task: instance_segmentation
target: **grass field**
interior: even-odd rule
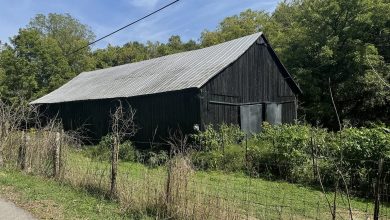
[[[258,178],[249,178],[243,174],[228,174],[217,172],[194,171],[189,177],[183,180],[187,185],[184,191],[177,192],[181,195],[180,207],[183,212],[195,212],[200,210],[207,212],[206,216],[226,216],[229,211],[237,218],[250,217],[264,219],[316,219],[331,218],[328,205],[322,191],[305,186],[279,181],[270,181]],[[164,191],[167,178],[167,169],[163,167],[151,169],[141,164],[121,162],[119,166],[119,187],[129,199],[124,203],[130,203],[140,207],[144,205],[141,215],[151,209],[144,204],[157,204]],[[79,174],[85,174],[84,178],[92,177],[94,184],[87,185],[92,189],[108,189],[109,166],[108,162],[96,161],[90,159],[79,153],[72,153],[68,160],[68,173]],[[367,219],[374,208],[372,201],[356,198],[351,198],[351,205],[355,219]],[[336,201],[337,207],[337,214],[339,219],[348,219],[348,203],[345,195],[338,194]],[[333,193],[326,194],[333,204]],[[387,214],[387,206],[383,206],[382,215]],[[132,207],[126,206],[132,210],[142,210]],[[146,213],[153,215],[157,213]]]
[[[27,175],[17,171],[4,170],[0,172],[0,196],[14,202],[19,206],[29,211],[35,216],[40,219],[122,219],[124,215],[122,213],[118,204],[90,194],[84,190],[75,188],[65,184],[61,184],[53,180],[42,177]]]
[[[62,183],[43,177],[27,175],[17,171],[7,170],[0,171],[0,194],[28,210],[38,217],[48,219],[119,219],[124,218],[147,219],[166,216],[166,209],[168,171],[166,167],[151,168],[139,163],[120,162],[118,176],[118,202],[107,199],[110,183],[110,164],[106,161],[98,161],[85,156],[82,152],[70,151],[67,155],[64,175]],[[186,219],[190,217],[194,219],[320,219],[330,219],[331,217],[327,201],[321,190],[300,185],[279,181],[272,181],[259,178],[250,178],[246,175],[237,173],[231,174],[216,172],[195,171],[180,164],[177,169],[171,171],[170,184],[171,205],[170,212],[180,219]],[[370,219],[373,212],[373,201],[359,198],[352,198],[351,203],[354,219]],[[348,203],[345,195],[338,194],[336,199],[338,219],[348,219]],[[384,204],[381,209],[382,219],[387,219],[388,205]],[[329,200],[333,204],[333,193],[327,193]]]

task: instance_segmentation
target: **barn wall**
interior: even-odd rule
[[[164,142],[168,136],[169,130],[173,131],[179,128],[185,133],[189,133],[193,131],[193,124],[200,124],[199,101],[198,92],[195,90],[184,90],[182,91],[159,94],[119,99],[124,103],[128,102],[136,112],[136,123],[139,129],[133,141],[141,143],[150,143],[154,137],[154,142]],[[63,120],[65,130],[75,130],[83,126],[84,134],[96,141],[109,132],[110,111],[112,111],[118,103],[118,99],[106,99],[104,100],[97,100],[79,101],[49,105],[45,113],[52,116],[58,113],[58,116]],[[155,129],[157,129],[156,134],[154,135]]]
[[[209,124],[218,124],[223,122],[236,124],[240,124],[239,103],[257,103],[270,102],[283,103],[282,110],[282,123],[292,123],[296,117],[295,97],[294,93],[284,78],[288,76],[281,70],[281,66],[275,62],[275,57],[271,55],[271,49],[266,46],[262,40],[255,43],[235,62],[229,66],[223,71],[207,83],[201,89],[201,116],[202,126]],[[237,103],[237,105],[218,104],[218,102],[231,103]]]

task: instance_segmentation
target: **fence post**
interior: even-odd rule
[[[379,219],[380,205],[380,196],[382,185],[382,176],[383,162],[383,158],[380,158],[378,165],[378,171],[376,183],[375,188],[375,198],[374,215],[374,220],[378,220]]]
[[[247,145],[248,140],[247,140],[248,138],[246,133],[245,136],[245,164],[248,171],[249,171],[248,160],[248,143]]]
[[[58,158],[59,158],[58,161],[59,161],[58,168],[59,173],[60,177],[63,176],[64,172],[63,168],[64,164],[63,157],[64,143],[66,143],[64,139],[64,131],[65,130],[61,129],[60,134],[60,144]]]
[[[23,131],[22,130],[21,143],[19,147],[18,158],[18,165],[20,166],[21,170],[25,170],[26,169],[27,161],[26,153],[28,144],[28,140],[29,140],[27,132]]]
[[[4,122],[1,122],[0,125],[0,168],[4,166],[3,150],[5,143],[3,143],[6,133],[5,130]]]
[[[171,182],[172,178],[171,174],[172,170],[172,159],[171,156],[168,162],[167,177],[165,197],[165,205],[167,209],[168,212],[170,212],[170,208],[172,196],[172,192],[171,188],[172,188]]]
[[[316,154],[314,148],[314,144],[313,137],[311,137],[311,153],[312,159],[313,179],[315,182],[316,178],[316,165],[315,160]]]
[[[53,175],[56,179],[57,178],[59,177],[60,167],[60,156],[61,140],[61,136],[60,132],[56,132],[55,135],[55,141],[54,150],[53,159],[54,163],[53,170]]]
[[[115,198],[116,197],[117,173],[118,157],[119,149],[119,145],[118,141],[119,141],[116,136],[113,136],[112,144],[112,148],[111,154],[112,152],[111,159],[111,183],[110,196],[111,198]]]

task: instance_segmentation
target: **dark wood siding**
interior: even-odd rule
[[[46,110],[46,114],[52,117],[57,114],[62,119],[65,130],[73,130],[82,128],[86,136],[90,137],[92,141],[95,141],[109,132],[110,111],[112,111],[118,103],[118,100],[129,103],[136,112],[136,123],[139,129],[133,140],[140,143],[150,143],[154,137],[156,143],[163,142],[168,136],[169,131],[173,131],[180,128],[185,133],[189,133],[193,131],[193,124],[200,124],[199,101],[198,90],[186,90],[181,91],[127,98],[116,99],[94,100],[72,102],[55,104],[51,104],[48,108],[43,106]]]
[[[282,121],[285,123],[292,123],[296,117],[295,104],[295,95],[285,79],[289,76],[283,72],[282,68],[276,61],[276,57],[272,55],[270,48],[261,39],[255,43],[236,61],[230,65],[223,71],[212,79],[201,88],[201,116],[202,126],[209,124],[218,124],[223,122],[228,123],[239,124],[239,104],[248,103],[265,103],[270,102],[283,103],[282,110]],[[231,103],[235,103],[238,105],[218,104],[218,102]]]

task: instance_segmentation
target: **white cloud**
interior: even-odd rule
[[[130,4],[136,7],[152,8],[156,6],[159,1],[160,0],[130,0]]]

